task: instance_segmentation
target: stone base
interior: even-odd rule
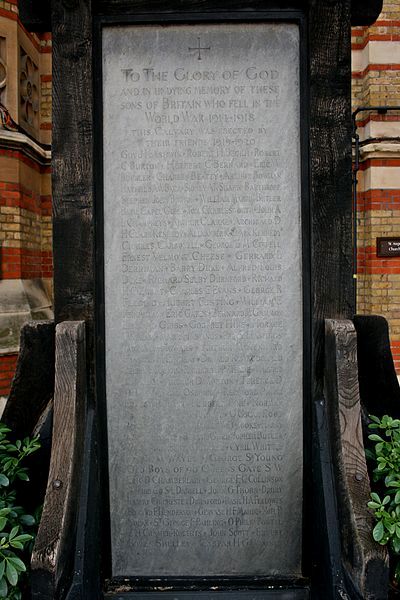
[[[42,320],[53,319],[53,309],[49,286],[41,279],[9,279],[0,281],[0,355],[19,351],[19,339],[21,326],[26,322],[32,320]]]
[[[7,401],[7,397],[3,396],[0,396],[0,420],[2,415]]]

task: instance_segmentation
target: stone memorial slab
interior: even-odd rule
[[[104,210],[106,378],[113,576],[293,576],[301,572],[302,494],[302,322],[299,37],[297,24],[259,24],[106,26],[103,31]]]

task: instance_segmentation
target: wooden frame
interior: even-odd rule
[[[102,279],[97,275],[102,259],[97,198],[101,196],[101,180],[93,167],[99,163],[98,129],[99,123],[94,108],[101,79],[94,59],[98,51],[95,22],[112,18],[123,21],[142,18],[157,21],[162,14],[167,20],[176,15],[183,20],[268,19],[273,15],[304,15],[307,28],[308,60],[308,95],[303,96],[302,117],[310,134],[302,140],[302,154],[308,157],[303,166],[303,178],[309,182],[305,195],[309,199],[303,219],[310,215],[309,226],[305,231],[304,275],[305,305],[311,308],[305,321],[305,337],[311,340],[304,359],[307,365],[306,392],[311,398],[305,405],[304,421],[309,431],[304,463],[311,465],[311,423],[312,401],[317,402],[323,397],[323,321],[325,317],[350,318],[353,313],[351,182],[350,30],[351,0],[319,0],[283,2],[252,0],[248,3],[238,0],[213,2],[209,0],[189,0],[185,4],[185,15],[179,15],[182,2],[154,0],[100,0],[92,4],[89,0],[66,0],[52,2],[53,42],[53,192],[54,216],[55,307],[56,321],[84,320],[87,325],[88,404],[94,415],[95,427],[100,433],[100,478],[98,484],[101,491],[99,522],[104,523],[108,517],[106,435],[105,411],[102,400],[104,393],[101,315],[103,311]],[[311,468],[306,472],[306,505],[311,506],[312,489]],[[102,547],[109,547],[108,531],[102,529]],[[107,574],[108,555],[103,556],[104,573]]]

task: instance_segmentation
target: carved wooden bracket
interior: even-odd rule
[[[374,520],[372,513],[367,506],[370,496],[370,485],[363,442],[357,361],[357,340],[354,325],[350,320],[336,320],[326,319],[325,324],[325,390],[332,450],[332,458],[335,474],[338,507],[339,515],[343,565],[347,574],[363,598],[372,598],[382,600],[387,597],[388,575],[388,559],[386,548],[374,542],[372,535]]]
[[[55,382],[52,452],[49,475],[42,517],[32,556],[32,598],[51,599],[60,598],[61,590],[71,582],[71,566],[75,549],[77,504],[76,500],[80,490],[81,470],[84,448],[84,436],[86,413],[86,377],[85,324],[81,322],[63,322],[56,327]]]

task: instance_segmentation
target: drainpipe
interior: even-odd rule
[[[359,170],[360,148],[360,142],[359,135],[357,131],[357,125],[356,118],[359,113],[368,111],[375,111],[379,114],[387,114],[388,111],[400,111],[400,106],[391,106],[384,105],[380,106],[362,106],[357,108],[352,114],[352,137],[354,141],[355,154],[352,172],[353,196],[353,260],[354,304],[355,310],[357,305],[357,188],[358,182],[357,175]]]

